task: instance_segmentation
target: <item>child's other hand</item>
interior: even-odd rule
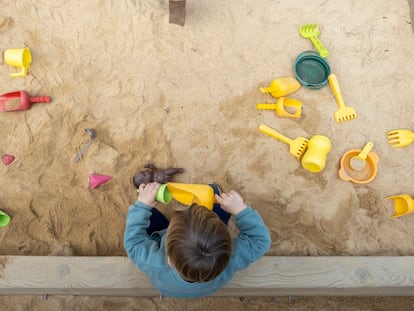
[[[152,182],[152,183],[145,184],[141,184],[139,187],[139,193],[138,198],[137,200],[149,206],[154,207],[156,203],[155,198],[158,190],[160,186],[160,184],[156,182]]]
[[[242,197],[236,192],[232,190],[233,191],[231,191],[227,193],[221,193],[221,195],[219,195],[215,194],[216,201],[218,202],[225,211],[233,215],[236,215],[247,207],[247,206],[244,202]]]

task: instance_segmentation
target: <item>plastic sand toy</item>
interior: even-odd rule
[[[259,89],[263,93],[270,93],[270,95],[276,98],[286,96],[290,94],[295,92],[300,89],[301,85],[295,78],[291,77],[284,77],[273,80],[271,83],[268,87],[263,87]]]
[[[15,77],[26,76],[32,60],[31,53],[29,49],[30,48],[24,47],[26,48],[14,48],[5,50],[4,55],[4,59],[5,63],[9,65],[20,69],[20,72],[9,74],[13,77]]]
[[[364,168],[360,170],[355,170],[352,168],[350,163],[352,158],[360,154],[362,150],[354,149],[355,150],[350,150],[343,155],[340,161],[340,168],[338,174],[341,179],[345,181],[350,181],[357,184],[366,184],[372,181],[376,177],[377,171],[377,167],[379,160],[379,158],[377,154],[373,152],[368,152],[366,159],[366,164]]]
[[[330,75],[331,71],[329,64],[325,59],[319,56],[317,52],[311,51],[305,51],[300,54],[297,57],[294,64],[294,69],[295,75],[297,79],[303,86],[307,88],[316,90],[321,88],[328,84],[328,76]]]
[[[0,227],[4,227],[8,225],[10,221],[10,216],[4,212],[5,211],[0,210]]]
[[[387,200],[394,200],[394,214],[389,218],[396,218],[410,214],[414,212],[414,201],[410,195],[406,194],[401,194],[399,195],[392,196],[384,198]]]
[[[324,58],[325,58],[329,55],[329,51],[327,50],[319,39],[320,32],[318,24],[313,23],[315,24],[304,24],[300,25],[299,30],[300,35],[305,38],[310,39],[314,46],[318,51],[320,56]]]
[[[330,74],[328,78],[329,83],[333,93],[336,99],[339,108],[334,114],[334,116],[336,123],[341,123],[355,119],[357,116],[355,109],[349,106],[345,106],[341,91],[335,74]]]
[[[7,112],[16,111],[27,110],[31,108],[31,104],[42,103],[50,103],[50,96],[31,96],[25,91],[16,91],[14,92],[7,93],[0,95],[0,111]]]
[[[10,165],[14,162],[15,158],[13,155],[2,155],[2,161],[5,166],[9,166]]]
[[[178,183],[168,182],[167,187],[168,191],[174,199],[183,204],[189,206],[194,203],[205,207],[210,210],[214,209],[213,208],[214,202],[214,190],[209,185],[199,184],[190,184]]]
[[[351,168],[358,171],[364,169],[364,168],[366,164],[366,159],[368,154],[371,150],[373,146],[373,144],[372,142],[368,142],[364,147],[361,152],[357,155],[351,158],[350,163]]]
[[[108,181],[112,178],[111,176],[95,174],[93,174],[89,176],[89,179],[90,185],[92,189],[96,188],[102,184],[106,183]]]
[[[331,149],[331,142],[329,138],[325,136],[321,135],[313,135],[309,140],[307,149],[301,160],[302,167],[309,171],[313,173],[317,173],[321,171],[325,168],[327,156]]]
[[[75,163],[79,161],[81,158],[83,154],[94,140],[96,137],[96,133],[94,129],[90,128],[86,128],[85,131],[89,136],[90,138],[88,142],[83,146],[79,153],[75,156],[74,161]]]
[[[398,130],[394,130],[387,133],[387,138],[389,145],[393,147],[394,148],[400,148],[405,147],[409,145],[413,142],[414,142],[414,132],[411,131],[407,129],[400,129]]]
[[[263,124],[262,123],[259,127],[259,131],[271,137],[281,141],[289,145],[290,146],[289,150],[290,154],[294,156],[297,160],[301,160],[302,157],[307,149],[309,140],[306,138],[301,136],[294,139],[291,139],[285,136],[271,128]]]
[[[300,118],[302,110],[302,104],[300,101],[293,99],[285,97],[279,97],[276,103],[258,103],[255,107],[259,110],[275,110],[275,112],[279,117],[294,118]],[[291,113],[287,110],[290,109],[295,111]]]

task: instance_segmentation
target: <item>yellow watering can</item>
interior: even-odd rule
[[[168,181],[167,186],[168,191],[174,199],[183,204],[189,206],[194,203],[205,207],[210,210],[214,209],[213,208],[214,202],[214,190],[209,185],[199,184],[190,184],[169,182]]]

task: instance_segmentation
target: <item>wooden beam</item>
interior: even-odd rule
[[[327,296],[410,296],[414,294],[414,257],[410,256],[388,257],[275,257],[265,256],[245,270],[238,272],[230,283],[214,295],[221,296],[280,296],[289,295],[316,296],[320,295]],[[134,266],[127,257],[63,257],[41,256],[0,256],[0,295],[39,294],[52,294],[126,296],[159,296],[158,291],[153,288],[147,277]]]
[[[178,24],[176,25],[184,26],[185,22],[185,10],[186,0],[169,0],[169,23]]]

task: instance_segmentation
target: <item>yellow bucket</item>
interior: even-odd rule
[[[4,59],[5,63],[9,65],[14,67],[21,68],[21,71],[16,73],[11,73],[12,78],[13,77],[26,76],[32,60],[31,54],[29,48],[25,47],[26,48],[17,48],[9,49],[5,50],[4,55]]]

